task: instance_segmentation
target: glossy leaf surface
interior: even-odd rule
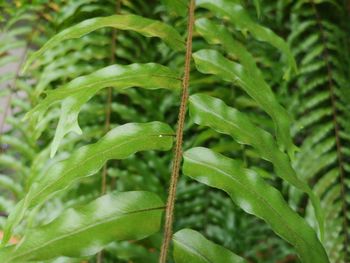
[[[201,18],[195,21],[195,25],[197,32],[204,37],[206,41],[210,44],[220,44],[229,55],[237,58],[242,65],[250,74],[254,75],[254,79],[258,79],[256,81],[261,83],[262,81],[265,91],[270,89],[264,79],[259,69],[256,64],[255,60],[253,56],[247,49],[244,45],[237,40],[233,38],[232,34],[225,26],[217,24],[206,18]]]
[[[31,229],[27,231],[18,245],[7,247],[0,249],[0,261],[4,263],[9,263],[45,260],[61,256],[74,257],[80,257],[92,255],[96,253],[109,243],[116,240],[136,240],[144,238],[158,231],[160,224],[163,207],[163,203],[158,196],[150,192],[137,191],[104,195],[87,205],[74,209],[69,209],[63,213],[49,224]]]
[[[229,60],[217,51],[204,49],[196,52],[193,55],[197,69],[201,72],[207,74],[213,74],[219,77],[225,81],[237,83],[240,87],[252,97],[265,112],[269,114],[274,121],[275,125],[276,133],[279,144],[283,148],[287,150],[290,156],[294,155],[295,148],[290,135],[290,128],[291,118],[283,107],[279,104],[270,88],[263,82],[253,78],[250,76],[249,69],[244,67],[240,64]]]
[[[318,221],[320,231],[322,237],[324,231],[323,227],[324,223],[323,214],[318,197],[313,192],[306,182],[300,179],[292,167],[289,159],[286,154],[279,150],[271,134],[252,123],[246,115],[235,109],[226,105],[222,100],[202,94],[196,94],[189,97],[190,104],[189,105],[191,117],[196,124],[204,126],[208,126],[218,132],[230,135],[239,143],[245,145],[249,145],[255,148],[263,159],[270,161],[274,165],[277,175],[291,184],[300,190],[306,192],[312,201]]]
[[[229,250],[210,241],[198,232],[190,229],[183,229],[173,234],[174,252],[174,259],[176,263],[186,263],[190,262],[193,263],[242,263],[246,262],[244,259],[238,256]]]
[[[123,89],[133,87],[142,87],[148,89],[154,89],[163,88],[175,90],[179,88],[181,83],[177,73],[164,66],[153,63],[147,64],[133,64],[125,66],[118,65],[114,65],[106,67],[88,75],[77,78],[73,80],[63,87],[47,93],[47,97],[31,110],[27,113],[26,118],[31,120],[32,126],[36,124],[36,128],[39,129],[45,119],[43,117],[49,108],[56,103],[62,103],[61,109],[61,113],[58,125],[52,145],[51,154],[52,158],[57,150],[61,141],[66,134],[70,132],[75,132],[81,135],[81,130],[78,124],[78,115],[83,105],[101,89],[112,86],[118,89]]]
[[[315,263],[313,262],[325,263],[329,262],[325,251],[316,234],[303,218],[302,218],[290,208],[283,198],[280,192],[268,184],[254,171],[243,168],[241,163],[205,148],[199,147],[190,149],[184,153],[184,161],[183,170],[184,174],[202,183],[222,190],[229,194],[232,200],[245,211],[262,219],[269,224],[276,233],[294,246],[303,263]]]
[[[23,71],[25,71],[31,63],[42,55],[45,51],[53,48],[63,41],[68,39],[79,38],[91,32],[104,27],[110,27],[122,30],[130,30],[135,31],[147,37],[159,37],[171,47],[176,50],[184,50],[185,45],[183,40],[179,33],[172,27],[159,21],[150,19],[135,15],[130,14],[126,15],[116,15],[105,17],[99,17],[86,20],[78,24],[64,30],[53,37],[40,49],[31,55],[26,62]]]
[[[270,29],[262,26],[251,19],[245,9],[238,1],[224,0],[197,0],[197,5],[201,7],[206,8],[210,10],[215,13],[218,17],[222,18],[226,18],[235,26],[240,30],[244,31],[248,31],[258,40],[266,42],[270,44],[280,50],[282,54],[286,56],[288,60],[289,67],[285,75],[285,79],[289,79],[292,71],[296,72],[297,70],[296,63],[287,43],[283,39],[277,35]]]
[[[47,171],[47,172],[35,180],[24,199],[18,203],[14,211],[10,215],[6,227],[4,242],[6,242],[10,236],[13,228],[23,217],[25,211],[29,208],[40,204],[58,192],[66,189],[74,183],[83,178],[97,173],[107,160],[114,159],[124,159],[137,152],[148,150],[169,150],[172,146],[173,136],[173,130],[166,124],[158,122],[152,122],[143,124],[131,123],[123,125],[113,129],[96,143],[85,146],[77,150],[66,160],[53,164]]]

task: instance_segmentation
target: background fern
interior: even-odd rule
[[[64,138],[55,157],[50,160],[50,145],[56,129],[60,106],[54,106],[45,117],[45,125],[34,131],[27,122],[21,122],[25,114],[45,97],[44,92],[56,89],[83,75],[87,75],[114,63],[121,64],[156,62],[182,73],[185,58],[157,38],[146,38],[134,32],[104,28],[80,38],[61,42],[59,46],[46,52],[25,75],[18,74],[25,56],[41,47],[50,38],[59,32],[89,18],[114,15],[120,3],[119,14],[134,14],[164,22],[175,27],[182,35],[186,34],[186,13],[173,7],[170,1],[96,1],[92,0],[74,1],[16,1],[0,4],[2,23],[0,50],[0,66],[17,61],[19,71],[0,75],[1,94],[10,104],[10,112],[5,113],[7,125],[1,130],[0,181],[0,230],[5,228],[5,220],[17,202],[23,198],[34,178],[42,176],[50,167],[71,156],[74,151],[84,145],[97,142],[108,130],[130,122],[159,121],[175,125],[180,99],[179,93],[163,90],[127,89],[112,93],[110,106],[107,89],[101,91],[85,104],[79,117],[79,124],[83,131],[82,135],[70,134]],[[298,73],[287,82],[281,81],[286,68],[286,60],[271,46],[255,39],[244,31],[239,31],[227,21],[216,18],[214,13],[197,7],[196,18],[207,18],[223,26],[251,53],[261,72],[277,96],[278,102],[285,106],[293,117],[292,137],[299,149],[292,164],[298,175],[310,184],[320,198],[326,217],[326,230],[323,244],[332,262],[349,262],[349,226],[350,216],[346,209],[349,205],[349,140],[350,128],[348,122],[350,93],[347,81],[350,75],[349,22],[346,1],[264,1],[257,8],[256,1],[246,1],[243,6],[254,20],[272,29],[288,41],[299,68]],[[263,221],[245,213],[220,191],[197,183],[183,176],[179,180],[174,231],[189,227],[200,232],[207,238],[252,262],[299,262],[294,249],[275,234]],[[204,146],[230,157],[240,159],[244,166],[259,172],[269,184],[279,189],[288,203],[316,229],[317,223],[307,196],[276,176],[272,165],[261,158],[253,147],[240,145],[227,136],[188,121],[185,128],[185,148]],[[110,160],[106,166],[107,192],[143,190],[154,192],[166,200],[172,152],[146,151],[122,160]],[[252,122],[274,135],[274,123],[255,101],[233,83],[224,82],[219,77],[200,73],[193,64],[191,71],[191,94],[199,92],[218,98],[247,115]],[[16,228],[15,236],[21,238],[27,225],[34,227],[50,222],[68,208],[89,204],[101,195],[103,168],[96,176],[86,178],[50,200],[28,220]],[[145,239],[133,242],[123,241],[110,243],[103,252],[103,262],[157,262],[162,239],[160,232]],[[193,41],[193,52],[209,48],[225,53],[225,48],[209,44],[196,32]],[[24,50],[23,56],[17,57],[10,51],[19,47]],[[105,128],[109,106],[111,110],[109,128]],[[73,262],[72,258],[59,258],[64,262]],[[96,256],[90,256],[88,262],[96,262]]]
[[[347,119],[349,113],[347,100],[344,91],[348,89],[348,85],[345,80],[349,77],[349,37],[346,33],[348,21],[346,9],[342,8],[341,2],[331,2],[322,1],[315,3],[296,3],[290,7],[293,13],[290,18],[290,28],[292,32],[288,37],[296,57],[300,62],[300,76],[290,84],[289,95],[293,98],[290,102],[290,108],[297,120],[293,129],[294,136],[300,147],[300,151],[295,161],[295,167],[298,173],[315,185],[315,189],[322,200],[323,206],[326,212],[326,237],[325,245],[332,262],[345,262],[349,261],[347,248],[349,236],[347,207],[348,203],[347,197],[349,186],[347,177],[349,172],[347,165],[349,156],[347,149],[349,144]],[[293,195],[292,201],[297,206],[301,206],[301,210],[305,203],[300,197]]]

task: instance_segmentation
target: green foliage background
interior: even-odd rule
[[[350,80],[350,7],[346,0],[311,0],[213,1],[197,0],[196,21],[193,42],[193,59],[190,82],[190,94],[202,93],[199,97],[191,96],[184,134],[185,164],[179,181],[175,209],[174,237],[171,262],[242,262],[232,252],[251,262],[350,262],[349,224],[350,186],[350,127],[349,122]],[[17,71],[0,75],[1,95],[9,104],[2,109],[8,125],[1,124],[0,185],[0,229],[6,232],[12,222],[11,235],[20,239],[24,236],[30,240],[32,233],[58,216],[69,218],[69,208],[91,212],[91,217],[105,213],[90,206],[100,201],[105,169],[107,193],[117,193],[123,205],[137,191],[147,191],[144,196],[135,196],[136,203],[126,209],[139,209],[144,206],[153,211],[151,225],[138,226],[142,232],[114,235],[102,230],[87,234],[87,239],[103,240],[99,249],[85,256],[79,247],[71,253],[57,251],[57,256],[73,256],[78,259],[59,257],[45,262],[96,262],[96,253],[103,248],[103,262],[157,262],[162,241],[161,214],[151,209],[163,207],[167,198],[173,152],[171,148],[181,98],[179,92],[184,64],[184,40],[187,33],[187,1],[97,0],[60,1],[52,0],[22,1],[1,1],[0,67],[15,62],[19,65]],[[58,33],[90,18],[110,16],[117,13],[128,16],[132,14],[159,21],[176,29],[163,36],[165,29],[157,26],[160,37],[146,37],[149,33],[104,27],[78,38],[62,41],[34,60],[25,73],[21,72],[27,57]],[[274,202],[279,198],[271,194],[271,203],[286,213],[275,221],[291,220],[306,238],[317,239],[311,246],[319,257],[311,261],[300,255],[297,247],[286,242],[283,234],[269,221],[273,215],[260,215],[258,209],[251,209],[241,201],[248,202],[251,189],[267,199],[272,185],[289,205],[284,210]],[[214,182],[218,175],[211,176],[210,168],[191,166],[192,150],[199,150],[206,147],[218,154],[235,159],[233,177],[248,176],[238,179],[249,189],[240,196],[240,187],[227,189],[230,183]],[[76,94],[77,100],[87,97],[77,112],[81,134],[70,133],[77,128],[64,123],[61,141],[56,141],[58,149],[54,156],[51,146],[57,127],[62,101],[71,95],[69,87],[81,87],[81,78],[73,84],[67,84],[80,76],[86,76],[86,87],[96,82],[98,87],[93,95]],[[181,242],[188,240],[198,245],[198,251],[206,253],[212,244],[209,240],[219,245],[214,261],[201,261],[186,254]],[[74,169],[67,179],[40,196],[35,194],[64,169]],[[209,5],[214,3],[241,4],[251,21],[229,9],[216,10]],[[319,215],[314,213],[319,198],[325,224],[323,241],[318,240],[315,233],[320,231]],[[139,224],[136,218],[117,222],[121,229],[132,229]],[[265,32],[259,32],[258,25],[266,26],[282,38],[280,42]],[[106,155],[104,151],[120,141],[127,143],[119,150]],[[38,107],[51,96],[56,103],[48,110]],[[153,122],[135,133],[129,123],[142,123]],[[14,247],[0,248],[0,255],[15,255]],[[97,154],[91,165],[79,163],[90,157],[88,149]],[[98,83],[106,79],[108,74],[121,77],[102,86]],[[290,208],[300,215],[295,222],[288,215]],[[245,75],[235,68],[233,61],[244,69]],[[130,27],[141,26],[141,20],[136,19]],[[319,252],[323,246],[328,256],[327,260]],[[108,211],[119,210],[112,205],[103,208]],[[113,64],[121,65],[113,71],[107,67]],[[207,96],[218,98],[221,102],[210,101]],[[205,113],[198,107],[201,103],[207,107]],[[21,48],[20,57],[11,51]],[[235,118],[234,108],[243,114]],[[216,30],[208,30],[208,20]],[[254,185],[254,175],[262,185]],[[198,158],[209,154],[203,149]],[[200,236],[184,227],[201,232]],[[45,249],[41,255],[51,254]],[[292,56],[298,68],[296,73]],[[126,66],[137,62],[134,67]],[[229,37],[225,40],[225,30]]]

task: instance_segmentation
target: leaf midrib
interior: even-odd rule
[[[67,91],[71,91],[75,93],[87,88],[90,88],[95,85],[103,84],[109,82],[122,80],[129,79],[135,79],[135,78],[134,74],[132,77],[130,75],[123,77],[118,76],[114,76],[110,78],[96,81],[88,84],[86,85],[79,85],[79,88],[73,88],[68,86],[62,90],[63,89],[59,89],[54,93],[50,93],[53,94],[65,95]],[[144,73],[142,74],[137,74],[137,78],[142,78],[146,77],[148,78],[150,77],[165,78],[177,80],[180,80],[180,78],[175,77],[175,73],[174,76],[151,74]],[[95,77],[94,76],[89,76],[89,75],[84,77],[84,79],[87,79],[93,77]]]
[[[201,164],[201,165],[215,170],[232,180],[233,180],[248,192],[250,191],[257,196],[257,198],[270,208],[277,216],[281,218],[280,221],[290,232],[294,237],[297,242],[298,238],[300,240],[309,245],[308,246],[308,247],[312,247],[312,245],[305,239],[301,236],[298,235],[294,230],[289,227],[288,222],[286,222],[282,216],[283,215],[280,215],[276,209],[270,205],[266,199],[253,189],[248,188],[238,180],[229,174],[222,170],[213,166],[211,166],[203,162],[197,161],[187,156],[185,157],[195,163]],[[295,247],[299,247],[299,245],[296,241]]]
[[[55,181],[49,184],[45,187],[40,190],[37,194],[32,197],[31,200],[35,199],[38,196],[45,190],[49,187],[50,187],[54,184],[55,184],[65,177],[65,175],[74,170],[78,167],[87,162],[93,159],[97,156],[99,155],[103,155],[107,152],[115,150],[117,148],[136,140],[140,140],[138,139],[145,137],[143,138],[159,135],[157,134],[152,134],[148,135],[143,135],[135,137],[116,145],[112,146],[107,149],[100,152],[96,153],[85,159],[77,165],[67,170]]]
[[[84,227],[72,232],[69,232],[69,234],[65,234],[51,240],[47,242],[42,245],[21,254],[17,254],[16,256],[11,258],[11,260],[13,260],[19,257],[22,257],[28,254],[38,250],[55,242],[65,238],[73,235],[78,234],[87,230],[95,227],[99,225],[106,224],[115,220],[131,214],[142,213],[150,211],[159,210],[164,209],[163,205],[162,207],[151,207],[151,208],[135,210],[127,212],[122,213],[111,217],[106,220],[102,220],[96,221],[92,224]]]
[[[200,103],[195,102],[193,103],[197,105],[198,109],[199,108],[203,111],[205,112],[213,115],[225,123],[231,125],[244,134],[248,137],[251,138],[250,133],[245,130],[246,129],[241,129],[239,125],[237,125],[233,122],[222,117],[223,116],[219,114],[214,111],[211,111],[206,108]],[[209,124],[207,125],[215,130],[216,130],[213,125]],[[232,137],[236,137],[234,136],[232,136],[231,133],[227,133]],[[250,145],[252,144],[245,143],[245,144]],[[201,119],[203,119],[202,117]],[[257,128],[256,126],[255,128]]]
[[[187,248],[195,254],[197,255],[208,263],[213,263],[212,261],[199,251],[192,246],[188,244],[182,240],[181,241],[177,239],[176,238],[175,236],[174,238],[172,239],[180,245],[180,246],[182,245]]]

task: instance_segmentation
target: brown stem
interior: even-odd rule
[[[10,107],[12,99],[12,93],[11,91],[6,100],[6,104],[5,104],[3,116],[0,125],[0,153],[1,153],[6,150],[2,147],[2,135],[4,130],[5,122],[5,121],[10,110]]]
[[[12,98],[13,98],[13,93],[16,92],[16,83],[19,77],[19,73],[22,66],[25,60],[25,58],[31,44],[31,42],[32,36],[35,31],[36,30],[33,30],[27,40],[27,42],[25,48],[22,53],[18,64],[16,69],[15,76],[12,83],[9,88],[10,89],[10,93],[8,97],[7,98],[2,119],[0,123],[0,152],[1,154],[4,150],[2,146],[2,137],[5,125],[6,118],[10,111]]]
[[[318,26],[320,31],[320,35],[324,48],[323,56],[327,66],[327,77],[331,103],[334,129],[336,144],[336,150],[337,154],[338,166],[340,176],[342,204],[343,221],[343,225],[344,229],[343,230],[345,234],[344,239],[344,258],[346,261],[348,249],[349,244],[348,229],[347,212],[346,197],[345,180],[345,176],[343,168],[343,155],[341,149],[340,134],[340,130],[337,118],[336,96],[334,90],[333,75],[330,61],[329,56],[329,52],[327,46],[327,40],[321,20],[321,18],[317,10],[314,0],[311,0],[312,5],[316,16]]]
[[[186,45],[186,52],[184,72],[182,83],[182,94],[181,101],[178,118],[178,126],[176,132],[176,137],[175,154],[174,152],[172,171],[167,202],[167,205],[165,213],[165,221],[163,241],[159,261],[161,263],[165,263],[167,258],[168,249],[172,235],[173,222],[174,214],[174,209],[176,194],[176,189],[179,176],[180,165],[182,160],[182,151],[183,137],[185,118],[189,93],[190,66],[192,53],[192,39],[194,19],[195,0],[190,0],[190,4],[188,10],[188,27],[187,31],[188,33]]]
[[[27,38],[27,42],[23,52],[21,55],[18,66],[17,66],[15,74],[15,78],[14,78],[11,86],[10,87],[11,92],[6,101],[6,104],[4,108],[4,112],[2,120],[0,124],[0,153],[4,152],[3,151],[1,143],[2,139],[2,136],[5,124],[5,121],[10,110],[11,106],[11,102],[13,98],[13,96],[16,91],[16,83],[19,77],[20,71],[24,62],[29,49],[32,42],[32,38],[35,33],[35,32],[39,31],[39,27],[33,27],[30,34]],[[39,19],[41,15],[41,12],[37,12],[36,15],[37,15]]]

